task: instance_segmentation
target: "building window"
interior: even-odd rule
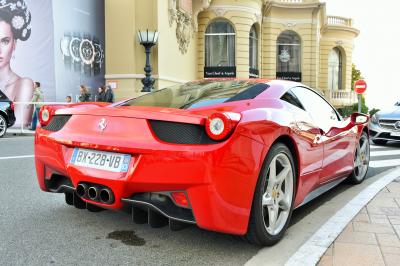
[[[258,78],[259,76],[258,63],[258,36],[255,24],[254,24],[251,28],[249,36],[249,77],[252,78]]]
[[[276,76],[279,79],[290,80],[300,82],[301,80],[301,42],[300,38],[298,34],[292,31],[283,31],[279,36],[277,40],[277,54],[276,65],[277,69]]]
[[[328,64],[328,89],[331,90],[341,90],[342,88],[342,56],[340,50],[337,48],[333,48],[335,49],[332,49],[329,55]]]
[[[213,22],[207,27],[205,35],[205,62],[204,77],[208,78],[211,77],[236,77],[235,54],[235,32],[233,26],[228,22],[224,20],[218,20]]]

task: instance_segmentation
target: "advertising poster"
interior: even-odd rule
[[[52,0],[0,0],[0,90],[11,100],[15,102],[30,102],[33,95],[33,81],[40,81],[45,95],[45,100],[54,99],[55,93],[55,80],[53,40]],[[20,104],[15,104],[16,126],[29,124],[32,116],[32,106]]]
[[[54,26],[54,41],[56,80],[56,91],[55,100],[60,101],[64,101],[66,96],[70,95],[74,102],[77,101],[80,93],[80,85],[85,85],[89,90],[91,94],[90,101],[95,101],[97,92],[99,86],[104,85],[105,64],[104,59],[104,52],[105,48],[104,43],[105,38],[104,13],[104,0],[53,0]]]
[[[21,103],[31,102],[34,90],[34,81],[40,82],[44,102],[63,102],[68,94],[75,102],[78,97],[80,84],[88,87],[91,93],[91,100],[95,101],[95,96],[98,87],[104,83],[104,0],[88,0],[84,1],[76,0],[0,0],[0,89],[11,101],[15,102],[15,112],[17,120],[14,126],[29,126],[32,118],[33,106]]]

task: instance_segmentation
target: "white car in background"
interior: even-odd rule
[[[400,141],[400,100],[391,108],[387,110],[383,110],[378,112],[372,116],[370,120],[369,127],[371,139],[373,143],[380,145],[385,145],[389,141]]]

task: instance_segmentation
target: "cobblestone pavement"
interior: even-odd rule
[[[395,266],[400,265],[400,178],[397,179],[385,187],[367,206],[363,208],[329,248],[321,259],[318,265],[322,266],[337,265],[391,265]]]

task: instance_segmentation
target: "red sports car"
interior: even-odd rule
[[[272,245],[281,239],[289,223],[292,211],[346,179],[354,183],[361,183],[367,174],[369,159],[369,135],[367,127],[368,116],[356,113],[346,120],[318,93],[301,84],[287,81],[253,80],[207,80],[191,82],[152,92],[143,96],[107,106],[93,103],[73,105],[62,108],[54,106],[43,106],[40,113],[41,128],[37,129],[35,139],[35,160],[39,184],[42,190],[57,193],[64,193],[67,204],[93,211],[105,209],[131,210],[134,221],[157,227],[169,224],[171,229],[176,230],[193,223],[204,229],[244,236],[249,242],[261,245]]]

